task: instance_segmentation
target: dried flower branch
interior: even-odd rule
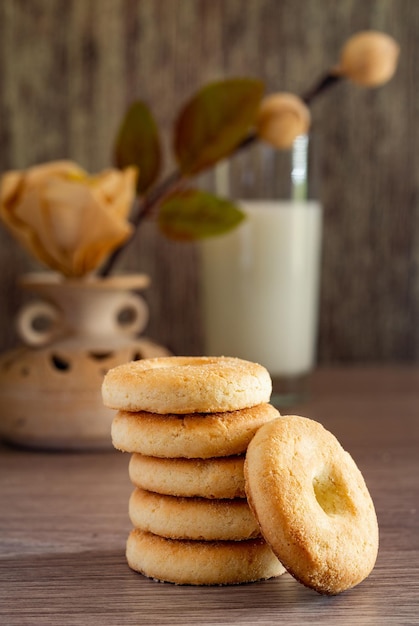
[[[198,196],[199,192],[188,190],[188,202],[195,192],[194,211],[190,211],[184,201],[185,214],[182,210],[182,202],[173,203],[177,188],[179,193],[190,177],[222,159],[247,148],[258,140],[267,141],[279,149],[288,149],[298,135],[308,132],[310,124],[309,105],[321,94],[344,79],[373,88],[390,80],[396,70],[399,48],[396,42],[389,36],[375,31],[365,31],[350,38],[343,47],[339,64],[332,68],[301,97],[292,94],[278,93],[262,98],[261,82],[245,79],[225,81],[205,87],[184,107],[176,123],[174,149],[179,167],[173,174],[145,195],[135,218],[135,226],[154,211],[164,212],[166,217],[164,229],[166,236],[185,239],[185,231],[197,238],[212,235],[235,226],[235,220],[226,220],[217,228],[214,223],[227,208],[220,204],[218,215],[216,210],[209,212],[202,196]],[[102,270],[102,276],[110,272],[121,251],[117,250]],[[130,126],[125,120],[125,131],[130,138],[132,147],[134,143]],[[172,205],[163,207],[169,193]],[[192,223],[186,228],[187,219],[198,222],[198,228]],[[126,166],[130,161],[125,158],[119,163]],[[142,170],[142,164],[137,159],[136,164]],[[176,207],[176,214],[169,215]],[[153,136],[148,132],[148,140]],[[150,152],[156,154],[156,148]]]
[[[115,142],[115,165],[126,172],[139,171],[136,199],[130,225],[125,222],[126,206],[113,215],[110,207],[118,201],[101,188],[112,186],[107,179],[99,177],[88,180],[84,172],[80,177],[77,197],[72,194],[68,180],[60,180],[70,194],[65,202],[63,193],[57,191],[61,198],[57,214],[50,207],[52,222],[73,220],[83,196],[83,207],[102,207],[101,220],[95,221],[93,212],[86,211],[85,217],[93,227],[72,224],[66,235],[47,232],[44,227],[45,217],[44,186],[39,192],[42,196],[28,196],[28,182],[34,178],[17,172],[6,173],[2,180],[0,216],[19,239],[37,258],[68,276],[81,275],[94,269],[107,258],[99,272],[103,277],[109,274],[131,238],[144,219],[157,214],[160,229],[169,237],[186,240],[216,235],[234,228],[244,216],[231,202],[189,187],[189,182],[194,176],[260,140],[270,143],[279,149],[289,149],[298,135],[307,133],[310,125],[310,105],[318,96],[345,79],[363,86],[375,87],[389,81],[396,69],[400,46],[388,35],[374,31],[365,31],[352,36],[342,48],[338,65],[333,67],[300,97],[286,93],[276,93],[263,98],[264,86],[261,81],[249,78],[231,79],[210,84],[198,91],[182,109],[175,122],[173,149],[177,166],[174,172],[163,180],[158,181],[161,164],[161,150],[157,124],[144,102],[133,102],[122,122]],[[40,208],[40,218],[23,218],[29,197],[34,197]],[[126,200],[133,191],[133,179],[131,175],[123,194]],[[107,226],[103,232],[98,227],[102,219]],[[76,245],[77,239],[83,243],[81,252]],[[60,177],[55,176],[54,184],[58,185]],[[48,238],[57,239],[48,246]],[[42,235],[37,232],[37,226],[41,225]]]

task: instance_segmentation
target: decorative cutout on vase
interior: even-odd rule
[[[148,276],[140,274],[78,280],[62,278],[54,274],[28,274],[22,280],[22,286],[37,294],[41,299],[30,303],[22,308],[17,317],[18,333],[25,344],[0,356],[0,401],[2,408],[0,420],[0,437],[6,442],[35,448],[76,450],[85,449],[111,449],[110,430],[114,412],[103,406],[100,390],[104,374],[112,367],[132,360],[169,355],[168,350],[145,337],[138,336],[147,325],[149,313],[147,304],[139,294],[133,292],[147,287],[150,282]]]

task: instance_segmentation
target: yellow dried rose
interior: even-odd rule
[[[92,177],[72,161],[57,161],[30,168],[25,171],[9,171],[2,176],[0,191],[0,217],[16,238],[38,261],[68,277],[81,277],[95,270],[115,248],[124,243],[133,231],[127,220],[136,192],[137,169],[130,166],[124,170],[108,169]]]
[[[257,117],[256,127],[258,136],[263,140],[279,149],[289,149],[298,135],[305,134],[309,129],[311,117],[309,109],[299,97],[291,93],[279,92],[268,96],[262,100]]]

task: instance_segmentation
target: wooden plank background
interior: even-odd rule
[[[72,158],[92,172],[110,165],[113,138],[124,111],[132,100],[142,98],[150,104],[165,136],[166,171],[171,170],[171,124],[181,103],[206,81],[238,75],[258,76],[266,82],[267,91],[284,90],[300,93],[337,60],[342,42],[356,30],[372,28],[389,32],[402,45],[398,74],[387,87],[369,91],[343,83],[317,100],[311,109],[320,143],[319,166],[322,177],[322,200],[325,210],[319,350],[319,362],[419,361],[419,160],[419,69],[419,2],[412,0],[139,0],[1,0],[0,5],[0,172],[58,158]],[[179,353],[197,354],[203,349],[195,246],[168,242],[148,223],[140,232],[121,262],[121,269],[148,271],[154,283],[146,295],[152,311],[147,333]],[[0,232],[0,349],[14,345],[13,316],[24,297],[16,286],[16,277],[34,266],[1,227]]]

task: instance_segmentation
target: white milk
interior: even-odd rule
[[[202,291],[206,354],[235,356],[263,364],[273,376],[297,376],[309,372],[314,365],[317,332],[322,212],[318,202],[261,201],[240,202],[248,217],[233,233],[203,241],[201,245],[202,257]]]

